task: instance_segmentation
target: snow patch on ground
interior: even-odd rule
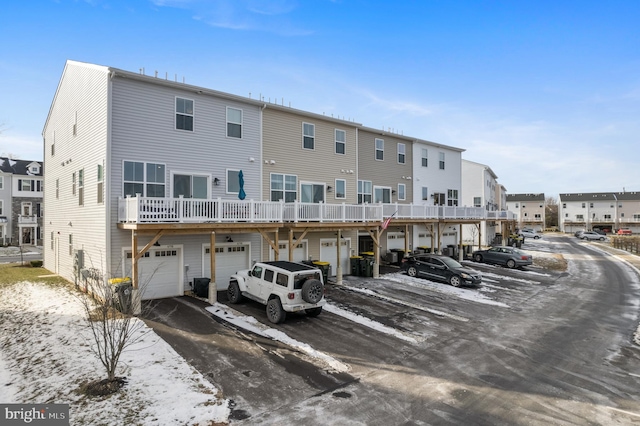
[[[90,350],[94,343],[90,329],[86,323],[81,302],[67,289],[49,287],[41,283],[23,282],[0,289],[0,400],[4,403],[49,403],[70,404],[70,424],[133,424],[148,425],[207,424],[214,422],[227,422],[230,411],[226,400],[220,398],[218,389],[192,367],[155,333],[141,322],[135,326],[140,327],[141,339],[123,353],[117,376],[126,376],[127,384],[119,392],[108,397],[90,398],[75,392],[82,383],[106,378],[106,371]]]

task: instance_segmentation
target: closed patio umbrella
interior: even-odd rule
[[[241,169],[238,174],[239,186],[239,190],[238,197],[240,200],[244,200],[246,198],[246,194],[244,190],[244,179],[243,172]]]

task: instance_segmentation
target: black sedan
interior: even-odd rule
[[[472,255],[474,260],[477,262],[481,262],[499,264],[507,266],[509,268],[515,268],[530,265],[533,263],[532,256],[516,248],[504,246],[495,246],[497,247],[492,247],[486,250],[480,250],[474,251]]]
[[[464,284],[469,285],[479,285],[481,282],[481,274],[463,266],[452,258],[446,256],[423,254],[404,258],[402,262],[402,268],[409,276],[413,277],[417,276],[450,283],[453,287],[458,287]]]

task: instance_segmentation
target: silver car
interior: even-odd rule
[[[593,231],[583,231],[578,238],[579,238],[583,240],[595,240],[604,241],[606,238],[606,236]]]
[[[477,262],[491,263],[504,265],[510,268],[520,267],[530,265],[533,263],[532,256],[527,254],[521,250],[513,247],[503,246],[497,246],[484,250],[478,250],[473,252],[472,257]]]

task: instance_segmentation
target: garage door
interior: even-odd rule
[[[404,233],[398,232],[387,232],[387,250],[396,249],[403,249],[404,251],[405,245],[405,237]]]
[[[182,256],[182,252],[181,248],[161,248],[150,248],[138,262],[139,286],[142,291],[142,300],[146,300],[180,296],[184,294],[183,290],[181,272]],[[131,251],[125,251],[127,261],[125,262],[128,277],[131,275]]]
[[[216,282],[218,290],[226,290],[228,287],[230,276],[240,270],[251,268],[250,259],[250,245],[247,243],[234,243],[233,245],[225,244],[216,245]],[[203,264],[202,277],[210,277],[210,268],[211,264],[210,253],[210,245],[205,245],[203,251]]]
[[[320,250],[320,260],[331,263],[331,268],[330,275],[335,276],[337,272],[337,260],[336,239],[321,239],[320,242],[321,249]],[[342,239],[341,242],[340,257],[342,270],[344,274],[348,273],[350,248],[350,239]]]
[[[307,240],[303,240],[301,244],[294,248],[292,262],[301,262],[308,259]],[[279,260],[288,260],[289,250],[289,246],[288,241],[281,241],[279,244]],[[269,258],[271,261],[275,260],[275,253],[272,247],[269,248],[270,254]]]

